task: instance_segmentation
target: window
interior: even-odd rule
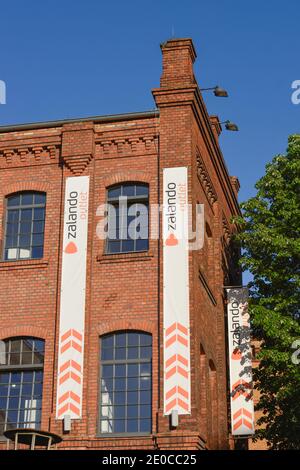
[[[148,209],[149,189],[147,184],[134,184],[130,183],[111,187],[107,192],[108,214],[108,232],[106,250],[107,253],[119,253],[145,251],[148,250]]]
[[[100,405],[100,432],[105,434],[116,433],[151,433],[152,375],[152,335],[132,331],[107,335],[101,338],[101,382]]]
[[[6,224],[5,237],[4,260],[34,259],[43,257],[44,234],[45,212],[46,195],[44,193],[22,192],[7,197],[6,212]]]
[[[10,339],[0,342],[0,435],[7,429],[20,428],[32,428],[39,429],[41,422],[42,391],[43,381],[44,341],[34,338],[27,337],[25,338],[16,338]]]

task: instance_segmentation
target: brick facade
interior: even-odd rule
[[[236,229],[230,218],[239,213],[237,200],[238,180],[229,176],[218,142],[221,127],[217,118],[208,114],[193,73],[193,65],[196,55],[191,39],[173,39],[162,45],[163,71],[159,88],[152,90],[158,111],[125,115],[4,128],[0,129],[0,239],[3,246],[5,199],[11,193],[28,189],[47,192],[44,256],[42,260],[0,261],[0,339],[18,336],[34,336],[46,340],[42,417],[42,429],[63,435],[62,448],[75,449],[131,449],[225,449],[229,448],[225,315],[223,286],[240,283],[240,273],[236,265],[238,255],[231,246],[231,235]],[[178,429],[170,429],[169,418],[163,416],[162,407],[163,376],[162,371],[162,314],[162,240],[150,240],[149,251],[140,253],[105,255],[104,242],[97,237],[96,229],[100,219],[96,214],[97,207],[105,202],[107,187],[118,182],[136,181],[149,183],[150,205],[162,203],[162,168],[174,166],[188,166],[188,202],[205,204],[205,241],[203,249],[189,252],[190,317],[192,388],[192,415],[180,416]],[[58,336],[64,191],[66,176],[90,175],[86,298],[83,419],[72,421],[72,432],[63,433],[62,422],[55,419]],[[153,365],[152,434],[148,436],[110,438],[98,436],[99,369],[99,337],[105,333],[130,329],[144,331],[153,334]]]

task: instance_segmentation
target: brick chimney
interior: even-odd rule
[[[192,40],[189,38],[184,38],[182,39],[172,39],[160,45],[161,47],[163,58],[163,70],[160,82],[161,88],[172,88],[170,89],[185,87],[196,84],[196,82],[193,71],[193,64],[196,58],[196,52]]]

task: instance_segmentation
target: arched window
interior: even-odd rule
[[[4,259],[9,260],[34,259],[43,257],[44,233],[45,213],[46,195],[42,193],[25,191],[8,196],[6,200],[6,218],[5,231],[4,254]]]
[[[114,186],[108,189],[107,193],[108,215],[108,219],[106,253],[120,253],[144,251],[148,250],[149,240],[148,214],[149,206],[149,189],[147,184],[137,183],[126,183]]]
[[[43,378],[44,350],[44,341],[36,338],[28,337],[22,337],[20,338],[11,338],[0,342],[0,435],[7,429],[20,428],[32,428],[39,429],[41,422],[42,394]]]
[[[100,404],[100,434],[145,433],[151,433],[152,383],[152,336],[146,333],[131,331],[125,331],[106,335],[101,338]]]

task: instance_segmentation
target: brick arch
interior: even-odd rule
[[[0,339],[3,340],[15,337],[24,336],[29,336],[39,338],[44,340],[48,339],[50,335],[48,331],[44,328],[33,326],[28,325],[24,326],[13,326],[2,329],[1,328]]]
[[[115,332],[123,330],[133,330],[142,331],[154,335],[155,331],[155,322],[147,320],[127,320],[118,320],[110,322],[103,323],[98,325],[97,332],[99,336],[106,334]]]
[[[139,182],[150,183],[151,177],[150,179],[150,174],[143,171],[139,171],[127,170],[128,171],[116,172],[112,172],[110,176],[103,177],[102,182],[103,186],[106,188],[115,184],[132,181],[135,182]]]
[[[6,195],[12,194],[18,192],[31,190],[34,191],[47,192],[51,189],[49,188],[51,187],[49,183],[42,182],[28,181],[24,181],[20,182],[15,182],[10,184],[3,187],[2,188],[2,193]]]

